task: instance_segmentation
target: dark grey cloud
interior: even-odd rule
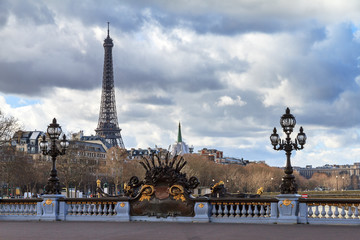
[[[167,97],[153,96],[148,96],[150,97],[146,97],[138,99],[134,102],[141,103],[155,105],[174,105],[174,103],[173,99]]]
[[[9,15],[8,4],[8,2],[6,1],[1,1],[0,4],[0,29],[7,23]]]
[[[3,0],[0,4],[0,18],[0,22],[6,23],[10,15],[11,14],[15,16],[17,20],[21,24],[29,25],[33,24],[37,25],[50,24],[54,24],[55,22],[54,18],[55,16],[54,12],[51,10],[45,2],[33,0],[26,1],[16,0]]]
[[[60,59],[43,57],[37,61],[0,62],[0,69],[1,73],[0,80],[0,92],[13,94],[38,95],[38,96],[46,93],[54,87],[60,87],[85,90],[97,87],[101,84],[101,67],[98,69],[91,68],[91,65],[88,60],[78,61],[66,60],[60,61]]]

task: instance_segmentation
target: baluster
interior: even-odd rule
[[[235,217],[240,217],[240,206],[241,205],[237,204],[235,206]]]
[[[229,203],[229,205],[228,205],[230,209],[229,212],[229,217],[234,217],[234,211],[235,213],[234,208],[234,203]]]
[[[260,217],[266,217],[264,216],[265,214],[264,205],[260,205]]]
[[[75,207],[75,203],[71,202],[70,203],[70,209],[68,210],[71,215],[75,215],[76,210]]]
[[[91,216],[92,215],[93,205],[94,204],[88,203],[87,215]]]
[[[354,205],[355,209],[354,216],[356,219],[359,217],[359,213],[358,206]]]
[[[341,214],[342,218],[345,218],[346,213],[345,210],[345,206],[342,206],[342,209]]]
[[[266,216],[269,217],[270,217],[271,213],[271,205],[270,204],[266,206]]]
[[[37,213],[37,204],[35,204],[37,203],[33,204],[33,215],[36,215]]]
[[[98,207],[96,203],[93,203],[93,215],[98,215]]]
[[[254,206],[254,217],[259,217],[258,205],[256,204],[252,205]]]
[[[82,209],[82,215],[86,215],[87,213],[87,204],[85,203],[81,203],[83,204]]]
[[[350,203],[348,213],[348,218],[352,218],[353,213],[352,210],[352,206]]]
[[[82,207],[81,203],[77,203],[76,206],[76,215],[81,215],[82,213],[81,214]]]
[[[319,217],[320,212],[319,211],[319,207],[320,206],[316,205],[315,212],[315,216],[318,217]]]
[[[14,205],[12,204],[10,204],[9,213],[11,215],[15,214],[14,213]]]
[[[310,205],[308,208],[308,217],[313,217],[313,208],[312,210],[313,206]]]
[[[69,202],[67,203],[68,207],[67,212],[68,215],[72,215],[73,213],[73,206],[71,202]]]
[[[228,208],[228,204],[227,203],[223,203],[223,208],[224,206],[223,211],[223,217],[228,217],[228,212],[229,214]]]
[[[72,215],[76,215],[77,210],[77,206],[76,203],[72,202],[74,203],[71,203],[72,209]]]
[[[7,215],[8,213],[8,206],[9,205],[5,204],[3,206],[3,211],[4,215]]]
[[[218,209],[217,213],[218,213],[217,217],[222,217],[223,215],[223,207],[221,203],[217,203]]]
[[[332,205],[327,206],[329,207],[329,209],[327,213],[329,218],[332,218],[333,213],[332,210]]]
[[[32,204],[32,215],[36,215],[37,213],[37,205],[36,204]]]
[[[325,205],[325,204],[322,205],[322,209],[321,213],[322,217],[325,217],[326,216]]]
[[[8,215],[9,213],[9,208],[8,204],[5,204],[4,207],[4,215]]]
[[[104,204],[103,215],[107,216],[108,214],[108,204],[105,202]]]
[[[248,204],[248,208],[247,215],[248,213],[247,217],[252,217],[252,212],[253,214],[252,207],[251,203]]]
[[[73,215],[77,215],[77,210],[78,206],[77,203],[73,203]]]
[[[240,217],[246,217],[246,212],[247,214],[246,207],[245,203],[242,203],[242,212],[241,210],[242,216]]]
[[[24,207],[23,206],[25,205],[22,204],[18,206],[18,211],[19,215],[21,214],[25,214],[23,213],[24,211]],[[32,213],[32,204],[29,204],[28,207],[29,208],[28,211],[28,215],[31,215]]]
[[[112,203],[110,201],[109,205],[108,214],[109,216],[113,215]]]
[[[23,204],[22,203],[19,207],[19,212],[22,214],[20,215],[25,215],[25,205]]]
[[[213,202],[212,204],[212,217],[216,217],[216,212],[217,214],[216,207],[216,206]]]
[[[29,215],[30,213],[30,205],[29,205],[25,203],[24,205],[23,203],[22,210],[22,214],[25,215]]]
[[[8,207],[8,215],[12,215],[13,209],[12,210],[13,205],[11,204],[9,204]]]
[[[33,215],[33,204],[30,204],[29,207],[29,215]]]
[[[14,206],[14,215],[19,215],[19,206],[20,205],[16,204]]]
[[[101,216],[103,214],[102,205],[100,202],[98,205],[98,215]]]
[[[17,206],[17,211],[18,215],[24,215],[24,206],[25,205],[21,204]],[[29,207],[29,213],[31,216],[32,212],[32,204],[30,204]]]
[[[335,217],[333,218],[338,218],[339,216],[338,205],[336,205],[335,208],[335,212],[334,213]]]

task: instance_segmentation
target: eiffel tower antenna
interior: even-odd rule
[[[119,128],[117,116],[115,96],[114,81],[113,68],[112,55],[113,41],[110,37],[109,32],[109,21],[108,23],[107,37],[104,41],[103,48],[104,46],[104,62],[103,73],[102,90],[100,110],[97,129],[95,129],[96,135],[101,137],[112,147],[117,146],[121,148],[125,148],[120,132],[122,130]]]

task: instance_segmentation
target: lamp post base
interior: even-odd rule
[[[298,187],[296,182],[295,180],[295,176],[291,174],[286,174],[283,178],[280,186],[280,190],[281,194],[297,194]]]
[[[288,224],[297,224],[299,220],[298,219],[298,215],[299,201],[300,195],[296,194],[281,194],[277,196],[278,201],[279,200],[278,204],[278,208],[279,214],[277,222],[279,223]]]
[[[45,194],[60,194],[61,192],[59,179],[56,177],[57,178],[53,178],[51,177],[48,181],[47,185],[45,187]]]
[[[41,202],[42,211],[41,220],[48,221],[55,221],[60,220],[59,217],[59,200],[60,198],[64,198],[64,196],[59,194],[47,194],[42,196],[43,200],[42,204]]]

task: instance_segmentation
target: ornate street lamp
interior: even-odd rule
[[[295,181],[295,178],[293,174],[293,167],[292,169],[290,158],[292,150],[302,150],[307,138],[304,132],[302,127],[300,127],[300,131],[297,136],[294,142],[291,140],[290,135],[293,131],[296,124],[296,120],[294,116],[290,113],[290,109],[287,107],[286,112],[280,119],[280,124],[282,127],[284,132],[287,136],[285,140],[281,140],[277,132],[276,128],[273,129],[273,133],[270,137],[271,143],[273,145],[273,149],[278,151],[283,149],[286,153],[287,159],[285,169],[284,168],[285,175],[282,179],[282,183],[280,187],[281,194],[297,194],[297,185]]]
[[[52,122],[47,129],[47,133],[51,141],[50,143],[47,142],[44,135],[40,144],[40,148],[43,154],[43,155],[47,155],[51,156],[52,162],[53,163],[52,168],[48,182],[45,188],[45,194],[60,194],[60,184],[59,180],[57,176],[56,163],[56,157],[60,155],[64,155],[70,143],[66,139],[66,135],[63,135],[63,139],[60,142],[60,147],[58,147],[56,142],[61,134],[62,130],[59,124],[57,124],[55,117]]]

